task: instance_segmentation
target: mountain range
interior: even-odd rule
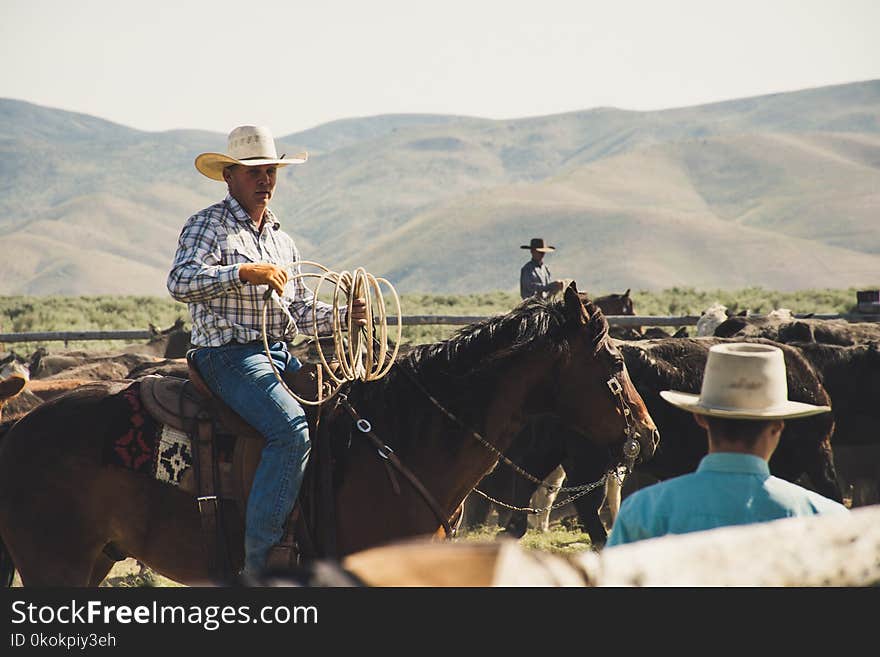
[[[880,269],[880,79],[659,111],[639,112],[604,107],[556,115],[506,120],[444,115],[387,115],[341,120],[278,138],[279,152],[310,151],[308,163],[282,169],[272,206],[306,258],[338,270],[360,267],[390,280],[400,292],[460,293],[518,289],[518,271],[530,255],[519,247],[540,236],[558,249],[545,260],[555,277],[576,279],[580,288],[597,294],[634,289],[652,290],[678,286],[729,289],[755,285],[782,290],[879,286]],[[196,173],[192,160],[203,151],[225,151],[225,134],[194,130],[144,132],[94,117],[0,98],[0,295],[166,294],[165,279],[185,218],[224,197],[225,187]]]

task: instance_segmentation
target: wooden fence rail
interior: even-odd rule
[[[68,331],[9,333],[0,333],[0,343],[9,343],[55,341],[121,340],[147,340],[156,335],[147,330],[120,330],[118,331]],[[633,327],[638,326],[661,326],[676,327],[696,325],[701,316],[687,315],[685,316],[606,316],[611,326]],[[444,325],[468,325],[488,318],[485,316],[410,315],[401,317],[404,326]],[[842,319],[852,322],[880,322],[880,315],[852,313],[848,314],[794,314],[795,318],[830,319]]]

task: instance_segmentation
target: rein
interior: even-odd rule
[[[337,397],[338,401],[346,410],[353,419],[358,430],[371,440],[377,450],[379,456],[392,464],[416,489],[430,508],[442,526],[447,537],[453,537],[455,533],[448,523],[448,519],[443,512],[438,502],[411,470],[402,463],[391,448],[384,443],[372,430],[371,422],[359,416],[344,393],[339,393]]]
[[[564,500],[545,509],[535,509],[528,507],[516,507],[495,499],[476,487],[472,489],[485,498],[507,509],[535,514],[558,508],[585,495],[605,483],[609,474],[615,476],[621,484],[625,476],[631,472],[641,449],[638,439],[639,435],[634,426],[631,411],[623,396],[623,388],[616,376],[612,376],[606,383],[624,419],[626,439],[622,448],[625,462],[611,469],[598,480],[589,484],[567,487],[550,486],[515,463],[480,434],[467,425],[445,407],[405,368],[398,366],[398,371],[403,371],[410,380],[432,403],[437,408],[461,428],[469,433],[488,450],[499,457],[499,460],[527,480],[553,493],[565,492],[574,494]],[[625,473],[619,472],[622,467]]]

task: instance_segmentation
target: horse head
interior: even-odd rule
[[[556,402],[558,414],[597,445],[619,450],[620,462],[648,461],[653,455],[659,443],[659,432],[647,409],[643,400],[630,379],[623,356],[608,335],[608,324],[601,310],[578,293],[576,286],[573,282],[564,292],[563,298],[568,349],[567,354],[561,359],[556,373],[558,398]]]
[[[593,300],[594,305],[601,309],[604,315],[620,315],[635,316],[633,301],[630,295],[631,289],[627,289],[623,294],[609,294],[604,296],[598,297]],[[582,300],[589,301],[588,296],[584,293],[577,293]]]

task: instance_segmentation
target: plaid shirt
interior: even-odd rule
[[[262,321],[263,297],[269,286],[246,283],[239,278],[240,265],[247,263],[270,263],[286,268],[289,275],[299,272],[300,255],[292,238],[280,229],[280,224],[274,214],[267,208],[261,233],[257,231],[250,217],[232,196],[228,195],[223,201],[202,210],[188,219],[180,234],[177,251],[167,281],[167,288],[174,299],[187,303],[193,320],[191,342],[197,347],[217,347],[234,342],[243,343],[262,340]],[[288,282],[282,298],[273,295],[267,310],[267,335],[270,341],[292,340],[302,326],[311,335],[313,327],[313,308],[317,308],[318,333],[329,333],[332,328],[332,306],[316,300],[300,278]],[[346,309],[341,308],[341,319],[345,321]]]

